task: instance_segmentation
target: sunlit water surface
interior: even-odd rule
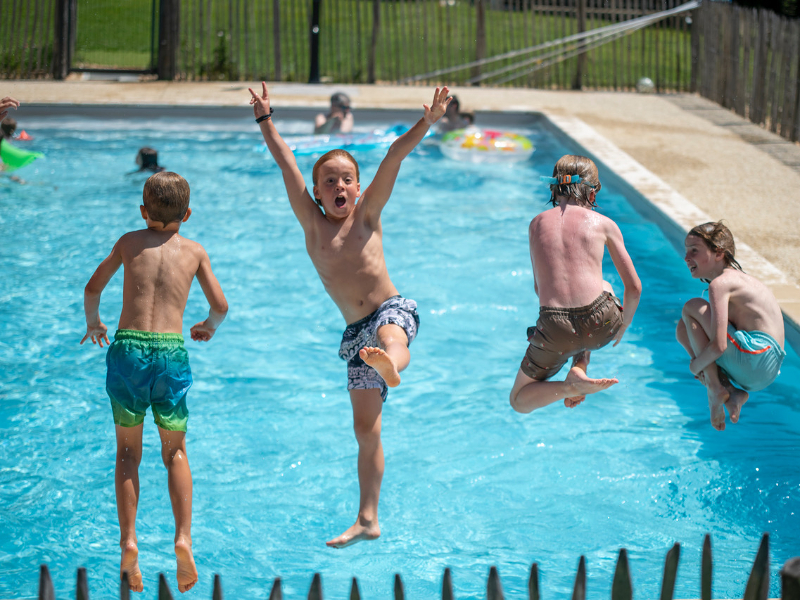
[[[527,243],[527,223],[547,206],[548,189],[537,181],[562,154],[581,150],[543,127],[522,128],[538,149],[522,166],[481,166],[448,161],[435,146],[422,146],[405,161],[391,200],[382,214],[388,270],[401,293],[418,301],[422,323],[401,388],[391,391],[382,416],[386,463],[380,507],[382,537],[376,542],[333,551],[323,544],[353,523],[357,509],[356,451],[343,362],[336,356],[344,322],[317,277],[287,199],[279,171],[268,156],[253,150],[260,140],[255,124],[201,120],[100,121],[58,118],[21,122],[47,157],[19,172],[28,186],[0,178],[1,256],[0,319],[0,598],[35,597],[39,563],[50,564],[59,598],[73,595],[75,568],[86,565],[94,599],[118,595],[118,528],[113,486],[114,428],[104,385],[104,351],[78,343],[84,332],[82,287],[121,234],[140,227],[141,176],[126,176],[140,145],[155,146],[162,163],[191,182],[193,214],[180,233],[205,245],[230,304],[229,317],[210,344],[188,342],[195,381],[189,396],[188,452],[194,477],[193,541],[201,581],[186,597],[210,599],[213,572],[221,573],[227,598],[266,598],[273,577],[282,576],[287,598],[304,598],[313,573],[321,572],[327,597],[346,598],[352,576],[358,576],[363,598],[389,598],[395,572],[402,574],[410,600],[438,596],[444,567],[451,566],[456,598],[481,598],[490,565],[497,565],[508,599],[523,600],[530,564],[537,561],[547,598],[568,598],[580,554],[586,555],[590,599],[608,598],[618,548],[628,548],[636,597],[657,597],[665,553],[676,540],[683,545],[675,597],[698,597],[702,535],[711,532],[715,559],[714,598],[741,597],[760,536],[771,533],[771,597],[779,596],[778,569],[790,556],[800,555],[800,414],[796,399],[800,360],[791,348],[778,381],[745,405],[741,422],[720,434],[710,427],[704,390],[689,374],[688,361],[672,334],[683,302],[701,293],[672,244],[626,200],[635,193],[601,167],[600,212],[618,221],[644,286],[643,302],[621,345],[595,353],[589,373],[621,380],[572,411],[556,404],[527,417],[511,411],[507,396],[538,312]],[[147,416],[137,532],[147,596],[155,595],[160,570],[176,590],[172,541],[174,529],[156,430]],[[104,292],[100,314],[113,332],[121,308],[121,271]],[[195,284],[186,311],[183,332],[206,315],[207,303]],[[384,151],[357,152],[364,184],[372,180]],[[308,125],[282,122],[282,131],[301,133]],[[309,180],[314,157],[303,157],[299,165]],[[620,280],[609,260],[606,275],[620,292]]]

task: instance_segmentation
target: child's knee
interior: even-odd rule
[[[692,298],[685,303],[682,310],[682,317],[694,317],[704,312],[708,309],[709,303],[701,298]]]
[[[161,455],[164,466],[169,469],[176,460],[186,460],[186,454],[182,447],[171,447],[166,444],[162,444],[162,448]]]

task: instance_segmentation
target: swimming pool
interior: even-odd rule
[[[531,561],[538,561],[542,588],[547,596],[569,595],[580,554],[586,554],[589,598],[608,597],[618,548],[628,547],[636,596],[653,597],[658,593],[664,556],[675,540],[683,545],[675,597],[698,597],[702,534],[711,532],[715,559],[714,598],[741,597],[762,531],[772,534],[772,598],[780,594],[776,572],[787,558],[800,554],[800,411],[795,400],[800,361],[792,348],[776,383],[746,404],[741,422],[721,434],[711,429],[703,389],[689,378],[686,359],[672,334],[683,303],[703,289],[689,277],[680,255],[656,225],[643,219],[624,197],[636,193],[601,166],[600,210],[618,221],[645,287],[636,320],[619,346],[596,353],[589,373],[619,377],[620,384],[570,411],[557,404],[527,417],[512,412],[506,399],[538,310],[527,247],[527,224],[545,205],[548,189],[537,182],[561,154],[580,150],[540,118],[517,124],[537,148],[530,162],[510,168],[447,162],[435,147],[424,146],[407,159],[383,218],[386,259],[397,289],[419,302],[422,324],[402,386],[391,392],[384,410],[385,473],[381,502],[382,539],[335,552],[323,544],[351,524],[357,509],[356,452],[342,361],[335,356],[344,323],[315,274],[274,163],[252,149],[261,139],[246,110],[239,121],[159,116],[97,120],[59,116],[23,122],[47,158],[18,173],[30,183],[22,187],[0,178],[2,257],[0,504],[0,598],[35,597],[39,563],[49,563],[58,596],[72,595],[76,567],[87,566],[93,597],[117,594],[118,534],[113,486],[113,426],[104,387],[104,351],[77,345],[84,332],[81,290],[121,233],[141,226],[138,210],[144,178],[126,175],[140,146],[156,146],[163,164],[185,176],[192,187],[192,216],[181,232],[206,246],[232,310],[210,345],[188,344],[194,372],[188,450],[194,478],[194,549],[201,580],[188,596],[210,598],[213,571],[221,573],[228,598],[266,597],[273,577],[281,575],[287,597],[305,597],[313,572],[320,571],[327,596],[344,597],[355,574],[365,598],[389,597],[394,571],[402,574],[409,599],[438,596],[443,568],[451,565],[456,598],[482,598],[489,565],[497,565],[508,598],[523,598]],[[147,418],[137,531],[146,593],[155,594],[158,571],[164,571],[175,591],[172,518],[155,428]],[[100,312],[112,332],[120,311],[122,276],[118,273],[105,292]],[[205,316],[208,307],[196,285],[185,314],[187,327]],[[371,181],[382,154],[358,154],[364,183]],[[308,126],[296,121],[278,123],[282,131],[300,133]],[[309,180],[313,156],[299,161]],[[609,280],[621,287],[609,261]]]

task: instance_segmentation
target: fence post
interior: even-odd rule
[[[475,60],[477,61],[486,58],[486,38],[485,15],[485,0],[475,0],[476,16],[476,49]],[[481,65],[473,67],[471,77],[478,77],[481,73]],[[480,85],[477,81],[474,85]]]
[[[374,84],[376,81],[376,62],[377,46],[380,24],[380,0],[373,0],[373,23],[371,41],[368,57],[368,83]]]
[[[577,56],[577,64],[574,81],[572,87],[574,90],[578,90],[582,89],[582,79],[584,71],[586,58],[585,46],[585,42],[582,41],[580,50],[584,50]],[[577,10],[577,24],[578,32],[581,33],[585,32],[586,28],[586,2],[589,0],[576,0]]]
[[[319,26],[320,12],[320,0],[312,0],[312,11],[310,37],[310,68],[309,83],[320,83],[319,66],[319,36],[320,30]]]
[[[705,11],[705,4],[701,4],[700,7],[692,12],[691,33],[691,64],[690,87],[689,91],[696,94],[698,90],[698,74],[700,71],[700,33],[703,14]]]
[[[280,81],[282,79],[281,66],[281,51],[280,8],[279,6],[280,0],[273,0],[273,50],[275,69],[274,77],[276,81]]]
[[[55,16],[54,47],[53,51],[52,74],[54,79],[59,80],[65,79],[68,73],[69,67],[70,27],[70,0],[56,0],[55,9]]]
[[[177,62],[180,30],[179,26],[180,0],[160,0],[159,31],[159,38],[157,68],[157,76],[159,80],[174,80],[177,73]]]

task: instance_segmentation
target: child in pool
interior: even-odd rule
[[[721,222],[709,222],[693,228],[685,239],[685,261],[693,277],[709,283],[709,301],[696,297],[685,303],[676,332],[677,339],[691,357],[690,370],[707,388],[711,421],[714,429],[725,430],[725,406],[733,424],[738,422],[743,404],[748,400],[749,392],[764,389],[777,378],[784,356],[784,323],[779,304],[770,290],[759,280],[743,272],[735,257],[735,244],[731,231]],[[743,389],[734,388],[734,383]]]
[[[315,134],[346,133],[352,132],[354,124],[354,118],[351,109],[350,97],[340,91],[332,95],[330,99],[330,108],[327,114],[320,113],[315,118]]]
[[[262,82],[262,95],[250,89],[254,113],[270,152],[281,169],[291,206],[304,231],[307,251],[326,290],[338,307],[347,324],[339,352],[348,365],[348,382],[357,442],[360,503],[357,521],[341,535],[327,542],[328,546],[339,547],[379,537],[378,506],[384,463],[381,435],[382,404],[387,395],[387,387],[399,386],[401,373],[411,361],[408,346],[416,334],[419,322],[415,301],[401,297],[389,277],[383,255],[381,213],[389,198],[403,160],[423,138],[428,130],[444,113],[448,104],[448,88],[436,89],[431,106],[424,105],[424,117],[391,145],[372,182],[360,197],[359,169],[355,159],[344,150],[334,150],[323,155],[313,167],[313,198],[309,193],[292,152],[280,136],[269,115],[272,111],[266,85]]]
[[[112,405],[117,441],[115,484],[122,550],[120,572],[127,571],[130,588],[135,591],[144,590],[139,566],[135,523],[139,492],[138,467],[142,454],[142,435],[145,412],[151,405],[162,444],[161,456],[168,473],[168,487],[176,526],[175,543],[178,588],[182,593],[193,587],[198,577],[191,547],[192,482],[185,443],[188,415],[186,396],[193,380],[182,336],[183,315],[192,281],[196,276],[210,305],[208,318],[190,328],[194,341],[209,341],[225,317],[228,307],[221,288],[212,271],[207,253],[202,246],[179,235],[179,228],[190,216],[188,182],[172,171],[151,175],[145,184],[141,214],[148,228],[124,234],[117,242],[109,255],[99,266],[86,286],[84,301],[87,331],[80,344],[89,339],[95,344],[109,344],[106,327],[99,317],[100,295],[120,266],[124,266],[123,306],[114,342],[109,345],[106,360],[108,369],[106,387]]]
[[[618,226],[610,219],[594,212],[596,195],[601,188],[596,165],[587,157],[566,155],[560,158],[553,169],[553,177],[540,178],[550,184],[552,208],[537,215],[529,225],[530,251],[534,277],[534,289],[539,297],[540,311],[536,326],[527,328],[529,345],[510,394],[510,404],[517,412],[528,413],[562,399],[571,408],[581,403],[587,394],[598,392],[618,383],[618,379],[590,379],[586,373],[591,351],[601,348],[613,341],[616,346],[631,323],[639,303],[642,288]],[[624,285],[624,303],[620,304],[611,287],[603,278],[602,262],[606,247]],[[546,381],[556,374],[571,357],[573,365],[564,381]]]

